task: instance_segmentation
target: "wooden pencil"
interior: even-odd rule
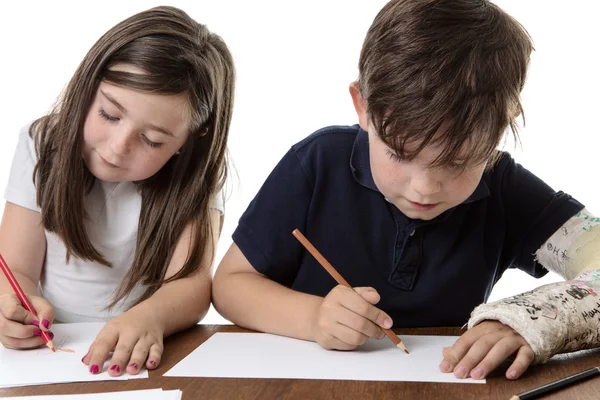
[[[352,287],[337,271],[312,244],[297,228],[292,233],[297,239],[319,263],[334,279],[339,285],[342,285],[352,289]],[[406,353],[409,353],[402,341],[393,331],[382,327],[383,332],[390,338],[395,345]]]
[[[7,264],[0,254],[0,268],[4,273],[7,279],[11,285],[16,295],[23,306],[27,310],[37,317],[37,313],[33,307],[29,302],[25,294],[21,288],[18,282],[15,278]],[[41,330],[41,336],[47,346],[54,352],[56,351],[53,343],[50,337],[47,332]]]
[[[553,382],[547,384],[523,393],[514,396],[509,400],[529,400],[536,399],[541,396],[554,391],[595,376],[600,376],[600,367],[596,367],[589,369]]]

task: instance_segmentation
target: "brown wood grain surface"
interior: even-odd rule
[[[268,400],[325,399],[356,400],[376,399],[380,400],[417,399],[509,399],[513,395],[592,367],[600,365],[600,350],[592,350],[557,356],[545,364],[531,367],[524,376],[516,381],[509,381],[502,376],[506,367],[497,371],[487,379],[486,385],[472,384],[401,382],[335,381],[317,380],[263,379],[179,378],[161,376],[168,370],[216,332],[250,332],[235,326],[200,325],[170,337],[165,344],[165,352],[160,367],[155,371],[150,371],[150,379],[63,384],[9,388],[0,388],[0,396],[16,396],[91,393],[157,388],[183,390],[183,400],[209,399],[214,400]],[[600,399],[600,379],[595,378],[542,398],[577,400]],[[400,334],[445,335],[460,335],[460,328],[422,328],[396,330]]]

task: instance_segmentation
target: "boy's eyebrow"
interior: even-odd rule
[[[116,107],[121,111],[121,112],[126,113],[126,109],[115,99],[110,95],[104,91],[100,89],[100,93]],[[147,127],[151,129],[159,132],[164,134],[168,136],[175,137],[175,135],[168,130],[166,129],[153,124],[147,124]]]

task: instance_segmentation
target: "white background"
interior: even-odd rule
[[[270,171],[290,146],[320,127],[335,124],[354,124],[356,120],[347,87],[357,76],[357,63],[363,38],[377,11],[385,4],[385,0],[305,0],[301,2],[257,0],[180,0],[167,3],[181,8],[224,38],[233,53],[238,73],[235,109],[228,147],[237,172],[226,207],[226,220],[217,255],[219,262],[231,242],[231,235],[240,216]],[[596,177],[600,141],[598,124],[600,81],[598,5],[595,0],[497,0],[498,4],[520,21],[533,37],[536,50],[532,57],[528,82],[522,96],[528,123],[521,132],[522,148],[506,145],[516,159],[556,189],[572,194],[593,212],[600,214],[599,184]],[[0,187],[3,192],[7,181],[12,157],[20,127],[45,113],[53,103],[92,44],[110,27],[132,14],[163,3],[153,0],[85,2],[55,1],[4,2],[0,14]],[[553,274],[536,281],[520,271],[508,271],[494,290],[493,300],[560,279]],[[220,323],[224,321],[213,309],[203,323]]]

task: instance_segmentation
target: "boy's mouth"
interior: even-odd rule
[[[426,204],[413,202],[407,199],[407,202],[415,209],[421,211],[427,211],[431,210],[436,207],[439,203],[434,203]]]

